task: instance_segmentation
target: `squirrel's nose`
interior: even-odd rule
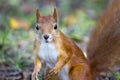
[[[50,37],[48,35],[44,35],[44,39],[46,40]]]

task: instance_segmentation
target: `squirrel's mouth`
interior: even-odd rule
[[[44,39],[44,41],[45,43],[49,43],[53,41],[53,38],[49,37],[48,39]]]
[[[45,43],[48,43],[50,41],[46,40],[45,39]]]
[[[44,41],[46,43],[52,42],[52,40],[48,38],[48,39],[45,40],[44,38]]]

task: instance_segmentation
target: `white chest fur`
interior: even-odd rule
[[[42,62],[46,63],[46,64],[48,67],[53,68],[55,65],[57,61],[59,54],[59,53],[54,44],[52,43],[48,43],[42,42],[44,43],[41,43],[39,51],[39,55],[42,61]]]
[[[53,43],[41,43],[39,50],[39,57],[41,58],[42,62],[46,63],[46,66],[50,67],[48,68],[53,68],[57,62],[59,54],[59,51],[58,51]],[[69,80],[68,73],[68,67],[66,64],[61,70],[58,75],[59,76],[61,80]]]

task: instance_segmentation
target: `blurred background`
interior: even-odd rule
[[[96,22],[101,14],[107,7],[111,2],[112,0],[64,0],[0,0],[0,80],[30,80],[30,76],[33,70],[34,55],[33,50],[33,44],[35,36],[34,31],[35,27],[36,17],[35,13],[37,8],[40,10],[41,15],[45,15],[52,14],[54,7],[57,7],[59,20],[59,27],[62,31],[64,33],[77,43],[79,47],[81,47],[84,52],[85,52],[87,44],[88,43],[90,34],[95,26]]]

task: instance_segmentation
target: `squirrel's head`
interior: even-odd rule
[[[57,12],[55,7],[53,14],[51,15],[45,16],[41,16],[39,11],[37,8],[36,13],[36,29],[35,27],[36,33],[36,38],[40,40],[41,41],[47,42],[45,43],[51,42],[55,39],[54,38],[56,35],[58,29],[56,28],[58,28],[57,21]]]

